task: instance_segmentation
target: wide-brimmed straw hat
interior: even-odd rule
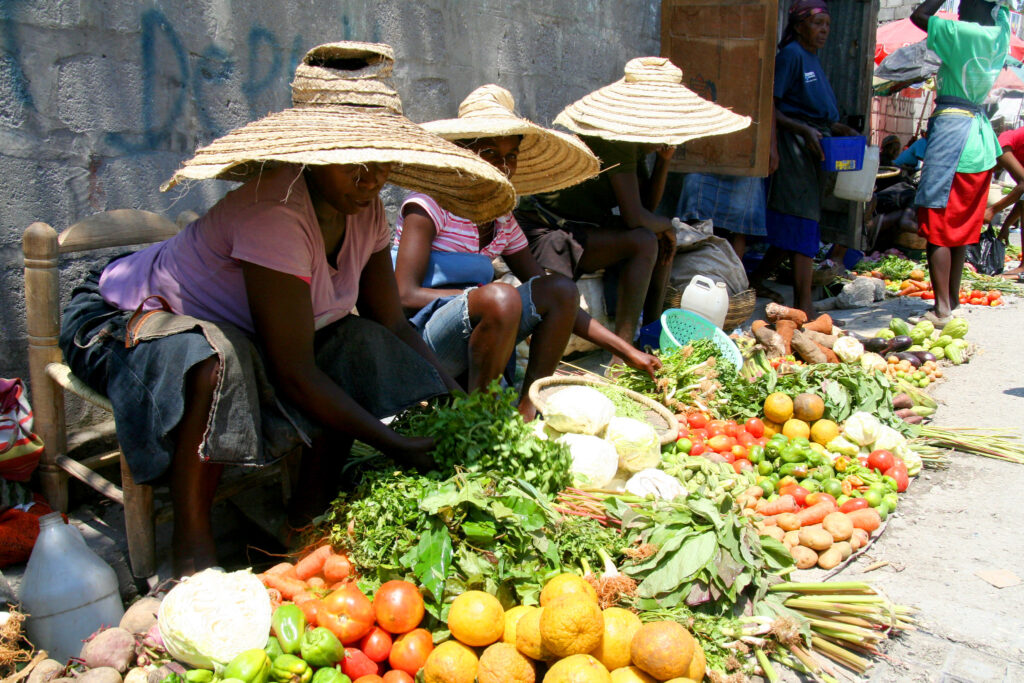
[[[581,135],[594,136],[609,140],[640,143],[678,145],[692,139],[742,130],[750,125],[750,119],[704,99],[682,85],[682,71],[665,57],[641,57],[626,62],[624,78],[589,94],[563,109],[553,121]]]
[[[458,118],[433,121],[422,124],[424,128],[448,140],[468,140],[481,138],[518,135],[523,136],[519,151],[516,171],[510,179],[517,193],[521,195],[550,192],[577,184],[597,174],[600,169],[600,162],[584,143],[572,135],[542,127],[516,115],[514,99],[509,91],[497,85],[489,84],[480,87],[469,94],[459,106]]]
[[[298,66],[292,86],[293,107],[272,114],[234,130],[197,151],[161,189],[167,189],[187,179],[218,179],[243,181],[253,178],[268,166],[282,163],[310,165],[393,163],[388,182],[431,195],[446,209],[476,222],[488,221],[513,209],[516,192],[501,172],[474,154],[429,132],[403,116],[400,98],[388,82],[393,63],[393,49],[383,44],[345,42],[320,45],[309,51]]]

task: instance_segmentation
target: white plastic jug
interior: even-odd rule
[[[116,626],[125,612],[119,594],[116,572],[88,547],[79,531],[74,525],[65,524],[61,514],[56,512],[42,516],[39,521],[40,531],[23,576],[20,599],[29,616],[26,623],[29,639],[37,649],[46,649],[52,659],[63,662],[80,654],[83,640],[103,626]]]
[[[729,305],[729,296],[725,283],[716,281],[701,275],[695,275],[686,287],[681,295],[680,308],[698,314],[721,329],[724,324]]]
[[[874,188],[880,161],[879,148],[875,146],[868,146],[865,151],[865,155],[861,169],[856,171],[838,172],[833,194],[838,198],[853,201],[866,202],[871,200]]]

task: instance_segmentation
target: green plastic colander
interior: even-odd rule
[[[668,353],[693,341],[701,339],[711,339],[726,359],[730,360],[738,371],[743,366],[743,358],[735,343],[719,328],[698,314],[682,309],[666,309],[661,316],[660,350],[664,353]]]

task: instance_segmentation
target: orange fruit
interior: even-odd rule
[[[589,653],[599,645],[604,630],[603,615],[597,603],[578,596],[566,596],[548,603],[543,609],[539,622],[542,645],[555,656],[560,657]]]
[[[764,428],[764,436],[768,438],[776,434],[781,432],[782,425],[767,419],[763,420]]]
[[[553,659],[552,655],[544,646],[540,632],[540,621],[544,608],[531,607],[528,612],[519,619],[516,625],[516,647],[519,652],[535,660],[547,661]]]
[[[532,661],[517,651],[515,647],[507,643],[501,642],[490,645],[480,656],[477,672],[477,683],[535,683],[534,665]]]
[[[631,643],[631,655],[632,663],[661,682],[674,678],[688,676],[690,664],[694,654],[696,643],[691,634],[681,625],[674,621],[661,621],[644,624],[636,633]]]
[[[635,666],[625,666],[610,671],[611,683],[657,683],[656,679],[641,670]]]
[[[601,639],[595,649],[590,652],[600,662],[614,675],[614,671],[628,666],[631,662],[630,653],[630,645],[633,637],[643,624],[637,615],[627,609],[612,607],[604,610],[602,614],[604,627]]]
[[[517,605],[504,612],[504,626],[502,638],[502,642],[510,644],[514,647],[516,646],[516,625],[523,616],[536,607],[521,605]]]
[[[793,416],[805,422],[810,423],[822,418],[825,407],[824,401],[818,396],[810,393],[801,393],[793,400]]]
[[[763,407],[763,411],[766,418],[772,422],[781,424],[784,423],[793,416],[794,405],[792,399],[786,394],[779,392],[774,392],[767,397]]]
[[[543,683],[611,683],[611,676],[605,667],[592,656],[585,654],[575,654],[560,660],[552,665],[543,679]]]
[[[686,677],[695,681],[703,681],[706,671],[706,655],[699,643],[694,643],[694,651]]]
[[[840,434],[840,430],[838,425],[834,421],[826,419],[819,419],[812,424],[810,432],[810,437],[813,442],[825,446]]]
[[[540,596],[540,606],[545,606],[550,602],[558,598],[568,596],[577,596],[586,597],[597,603],[597,596],[596,591],[592,585],[580,576],[572,573],[563,573],[549,580],[542,589]]]
[[[791,439],[802,437],[806,438],[810,436],[810,426],[805,422],[795,418],[791,418],[784,423],[782,430],[782,434]]]
[[[427,658],[423,668],[424,683],[474,683],[476,678],[478,666],[478,658],[473,650],[460,642],[453,640],[449,640],[436,647]]]
[[[467,591],[456,598],[451,605],[447,623],[452,636],[462,643],[476,647],[489,645],[501,639],[504,627],[504,610],[495,596],[482,591]]]

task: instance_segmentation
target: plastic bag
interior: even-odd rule
[[[975,244],[968,245],[966,249],[966,260],[974,266],[978,272],[987,275],[998,275],[1004,271],[1005,259],[1005,246],[998,238],[996,231],[990,228],[982,231],[979,241]]]
[[[745,269],[729,243],[724,239],[705,233],[703,237],[688,244],[685,249],[678,249],[673,262],[669,284],[682,291],[694,276],[700,274],[725,283],[727,287],[729,295],[733,296],[747,289],[749,284]]]

